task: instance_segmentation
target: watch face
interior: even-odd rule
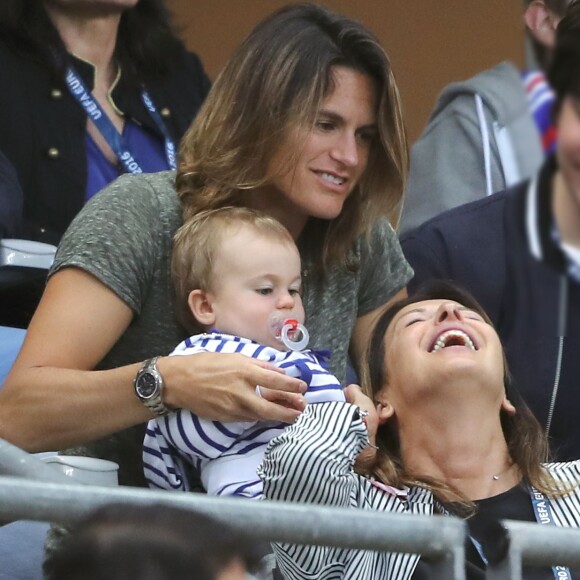
[[[155,376],[149,372],[145,372],[139,376],[137,383],[137,388],[139,395],[143,398],[149,398],[156,392],[157,388],[157,382]]]

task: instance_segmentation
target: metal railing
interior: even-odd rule
[[[490,565],[487,572],[486,578],[497,580],[519,580],[522,576],[522,569],[523,565],[548,567],[553,566],[565,566],[576,569],[580,569],[580,530],[576,528],[566,528],[506,520],[501,523],[508,532],[509,548],[507,554],[499,563]],[[568,576],[562,575],[562,579]]]
[[[169,505],[204,513],[224,521],[255,539],[302,544],[310,544],[379,551],[417,553],[431,565],[433,580],[465,580],[464,548],[467,528],[462,520],[450,517],[389,514],[370,511],[278,502],[259,502],[189,493],[185,494],[126,487],[101,487],[72,483],[71,479],[18,448],[0,440],[0,521],[22,519],[74,523],[97,508],[110,503]],[[501,562],[490,565],[486,577],[501,580],[521,580],[522,565],[549,566],[556,564],[580,568],[580,530],[509,521],[504,521],[509,543],[505,558]]]
[[[361,510],[341,509],[308,505],[246,501],[234,498],[220,498],[196,494],[184,494],[125,487],[102,487],[85,485],[48,483],[3,475],[0,479],[0,519],[6,520],[23,519],[72,523],[99,507],[109,503],[121,503],[134,505],[153,504],[168,505],[205,513],[224,521],[256,539],[303,544],[327,545],[347,548],[418,553],[433,565],[433,579],[464,579],[464,547],[465,523],[454,518],[387,514]]]

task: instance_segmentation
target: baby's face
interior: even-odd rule
[[[212,290],[206,294],[211,304],[215,317],[214,327],[221,332],[241,336],[281,350],[286,349],[278,338],[282,320],[290,318],[304,324],[305,316],[301,296],[301,265],[298,250],[293,243],[275,240],[259,234],[248,227],[242,227],[225,236],[215,256]]]

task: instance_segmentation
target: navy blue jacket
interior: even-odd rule
[[[0,39],[0,77],[2,88],[0,92],[0,149],[7,157],[16,171],[24,196],[23,226],[17,236],[56,244],[74,217],[85,203],[87,168],[85,145],[87,119],[85,111],[72,97],[62,79],[51,69],[11,51]],[[171,135],[177,144],[190,124],[207,94],[210,84],[198,57],[192,53],[185,53],[166,77],[148,84],[147,88]],[[141,90],[122,74],[111,95],[115,104],[126,116],[162,137],[141,100]],[[68,55],[75,68],[89,89],[93,88],[94,70],[90,64]]]
[[[409,285],[410,294],[422,283],[431,278],[451,279],[469,290],[486,310],[496,327],[504,345],[510,369],[519,391],[543,426],[550,422],[549,434],[552,450],[557,460],[566,461],[580,458],[580,283],[568,274],[567,261],[553,237],[554,225],[551,212],[551,181],[556,165],[552,158],[544,166],[536,178],[508,190],[443,213],[402,237],[402,248],[416,275]],[[554,414],[549,422],[550,406]]]

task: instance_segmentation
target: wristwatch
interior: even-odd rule
[[[156,363],[159,357],[155,357],[145,361],[139,370],[134,380],[134,386],[135,392],[140,401],[149,409],[159,416],[163,416],[172,410],[163,401],[163,393],[165,385],[162,375],[159,371]]]

